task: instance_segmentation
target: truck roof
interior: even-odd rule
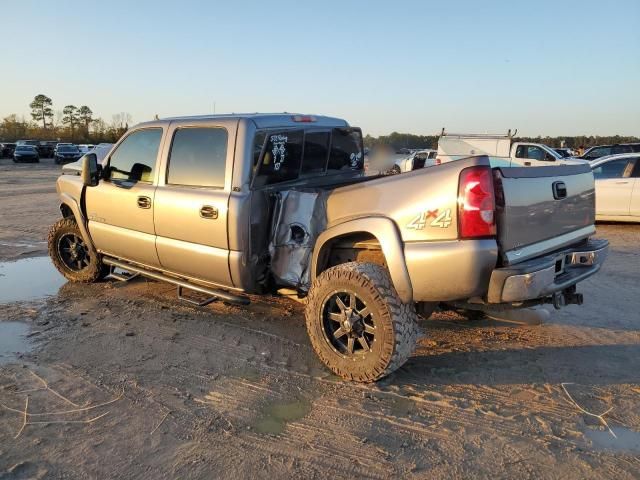
[[[141,123],[156,125],[176,121],[213,120],[239,120],[243,119],[253,121],[257,128],[284,127],[307,126],[334,127],[347,127],[350,125],[344,120],[339,118],[326,116],[283,112],[285,113],[242,113],[220,114],[168,117],[153,121]]]

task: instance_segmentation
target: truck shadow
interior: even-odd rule
[[[610,385],[630,383],[636,384],[640,383],[640,343],[630,345],[596,345],[560,347],[514,348],[503,350],[481,351],[452,351],[429,354],[422,347],[389,381],[395,385],[409,384],[436,385],[474,384],[497,385],[572,382],[595,385]]]

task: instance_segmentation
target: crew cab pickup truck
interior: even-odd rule
[[[470,310],[509,309],[547,303],[562,305],[583,302],[575,284],[599,271],[608,249],[608,241],[594,239],[594,179],[588,165],[541,168],[491,168],[488,156],[475,156],[394,176],[364,177],[362,132],[341,119],[319,116],[280,114],[250,114],[171,118],[140,124],[129,130],[110,151],[101,165],[92,152],[83,156],[80,175],[61,175],[57,181],[62,218],[52,226],[48,239],[49,254],[59,271],[70,281],[93,282],[108,277],[126,281],[138,274],[177,285],[179,298],[203,305],[215,300],[247,304],[247,294],[270,294],[286,286],[306,298],[305,319],[310,341],[320,360],[338,376],[356,381],[372,382],[399,368],[410,356],[418,339],[417,312],[427,318],[436,306],[446,304]]]
[[[438,149],[436,164],[440,164],[476,155],[487,155],[492,166],[497,167],[517,166],[515,167],[571,165],[581,164],[586,161],[573,158],[567,158],[555,150],[543,144],[524,142],[514,142],[510,130],[507,135],[477,134],[461,134],[447,133],[443,130],[438,142]]]

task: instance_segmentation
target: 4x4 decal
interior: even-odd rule
[[[451,213],[451,209],[446,209],[441,212],[437,209],[433,210],[427,210],[420,213],[407,224],[406,228],[410,229],[421,230],[425,228],[427,224],[433,227],[446,228],[450,226],[452,222]],[[433,220],[429,222],[432,218]]]

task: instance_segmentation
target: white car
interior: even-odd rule
[[[434,166],[436,163],[436,159],[437,151],[432,149],[425,149],[412,152],[409,156],[397,159],[391,173],[399,173],[408,172],[430,166]]]
[[[591,163],[595,180],[596,198],[596,220],[603,220],[633,222],[640,222],[640,153],[612,155],[599,158]]]

